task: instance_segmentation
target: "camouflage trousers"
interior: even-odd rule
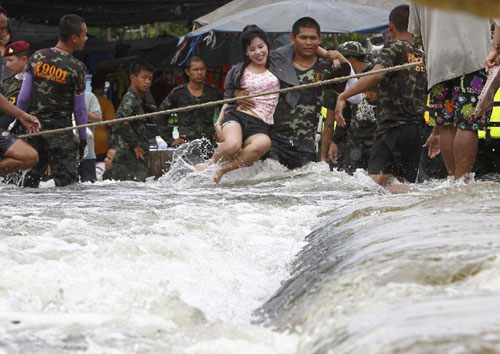
[[[124,147],[119,147],[113,159],[113,167],[111,171],[112,179],[123,181],[132,181],[143,182],[148,176],[148,165],[149,155],[147,151],[145,153],[144,160],[138,159],[136,158],[134,150],[126,146]]]
[[[56,186],[65,186],[78,182],[77,160],[78,148],[77,140],[72,131],[52,135],[29,137],[27,142],[36,149],[39,155],[39,162],[27,173],[22,186],[35,188],[39,186],[40,180],[46,175],[47,167],[50,166],[50,175],[54,180]]]

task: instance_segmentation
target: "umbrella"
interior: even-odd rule
[[[246,0],[234,0],[226,4],[207,14],[196,19],[194,22],[201,26],[212,23],[220,19],[241,11],[260,6],[282,1],[284,0],[254,0],[250,1]],[[384,9],[389,11],[398,5],[405,3],[409,3],[409,0],[350,0],[350,4],[356,4]]]
[[[256,24],[268,33],[282,33],[291,32],[293,23],[301,17],[308,16],[317,20],[321,27],[323,33],[381,32],[387,29],[389,12],[385,10],[337,0],[285,0],[260,6],[235,13],[196,30],[186,36],[191,37],[199,36],[211,31],[216,32],[240,32],[248,24]]]

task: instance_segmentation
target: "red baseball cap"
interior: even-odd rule
[[[7,46],[6,47],[4,51],[4,56],[6,57],[18,54],[29,51],[30,47],[29,43],[28,43],[24,41],[17,41],[12,43]]]

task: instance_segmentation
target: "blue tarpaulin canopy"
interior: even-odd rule
[[[294,22],[301,17],[308,16],[317,20],[320,24],[322,33],[345,33],[382,32],[387,30],[389,12],[382,9],[350,3],[346,1],[334,0],[285,0],[277,2],[259,6],[236,13],[220,19],[191,32],[186,36],[191,37],[199,36],[211,31],[216,32],[240,32],[248,24],[256,24],[268,33],[285,33],[290,32]]]

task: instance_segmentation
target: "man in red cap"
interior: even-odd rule
[[[7,46],[4,51],[4,56],[6,59],[6,66],[10,73],[10,76],[4,79],[0,89],[0,93],[6,97],[15,106],[17,102],[17,97],[21,88],[24,77],[24,71],[29,58],[29,50],[30,46],[27,42],[21,41],[17,41]],[[6,114],[0,115],[0,127],[5,130],[9,128],[9,125],[13,122],[15,118]]]

